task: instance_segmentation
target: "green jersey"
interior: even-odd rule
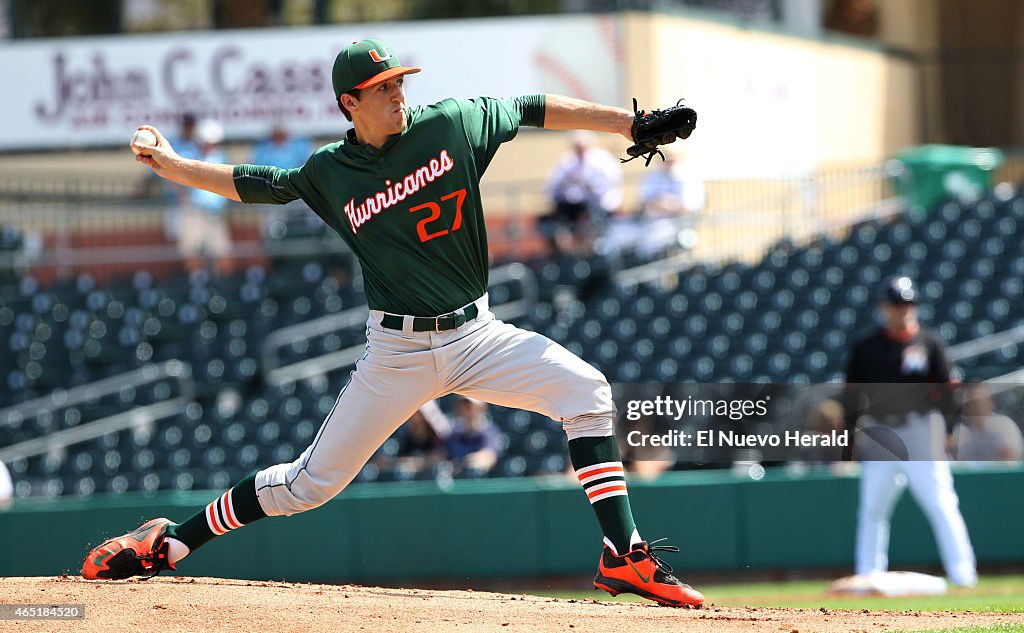
[[[409,109],[407,129],[391,138],[379,149],[356,142],[351,130],[346,139],[319,148],[301,168],[283,169],[267,166],[237,165],[232,175],[242,202],[283,204],[300,198],[347,242],[362,266],[369,308],[399,314],[434,316],[454,311],[486,293],[489,255],[478,183],[500,144],[515,137],[520,125],[543,126],[545,106],[543,94],[507,99],[481,98],[468,100],[448,99],[433,105]]]

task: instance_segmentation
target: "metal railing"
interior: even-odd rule
[[[278,351],[282,348],[293,343],[298,340],[311,338],[363,326],[366,322],[368,317],[368,310],[365,305],[276,330],[272,332],[263,340],[262,366],[264,373],[271,373],[279,367],[279,356]]]
[[[988,379],[983,381],[988,387],[989,392],[994,396],[1013,389],[1018,388],[1024,383],[1024,369],[1019,369],[1008,373]]]
[[[512,263],[494,268],[490,271],[489,282],[491,286],[513,282],[517,282],[520,286],[522,293],[521,298],[491,306],[491,311],[498,320],[507,320],[516,318],[527,314],[536,303],[539,293],[536,277],[530,269],[520,263]]]
[[[1001,349],[1005,346],[1018,344],[1024,340],[1024,324],[1010,329],[988,335],[952,346],[948,351],[949,356],[952,361],[961,361]]]
[[[22,238],[17,250],[0,251],[0,274],[30,274],[44,280],[63,279],[85,271],[104,277],[129,275],[139,268],[179,267],[186,259],[179,248],[176,235],[181,217],[177,210],[159,199],[88,200],[82,199],[42,203],[17,201],[0,194],[0,228],[14,229]],[[230,252],[222,257],[236,267],[273,258],[308,257],[310,253],[350,256],[351,252],[345,243],[318,220],[312,222],[312,212],[304,207],[231,204],[224,213],[231,232]],[[307,220],[314,229],[296,238],[285,234]]]
[[[695,227],[701,248],[616,272],[613,278],[618,285],[628,287],[658,280],[685,270],[696,263],[721,264],[731,261],[754,261],[761,257],[768,248],[783,239],[799,245],[824,236],[841,238],[857,223],[890,217],[904,212],[905,204],[901,198],[891,195],[887,181],[891,175],[884,165],[869,168],[824,174],[789,180],[767,180],[750,183],[747,195],[731,200],[728,205],[702,215]]]
[[[305,359],[280,367],[278,350],[296,341],[362,327],[368,318],[368,308],[361,307],[273,331],[265,340],[262,355],[264,379],[268,384],[279,385],[294,382],[350,366],[359,360],[365,352],[365,340],[358,344],[322,355]],[[493,306],[491,310],[497,318],[504,320],[515,318],[528,313],[536,303],[538,295],[536,278],[530,269],[521,264],[513,263],[492,269],[490,275],[490,287],[512,282],[518,284],[521,290],[519,298]]]
[[[28,440],[0,449],[0,462],[7,462],[63,450],[69,446],[97,438],[112,432],[149,425],[157,420],[181,414],[192,399],[180,396],[167,401],[133,408],[127,411],[109,416],[64,430],[51,433],[41,437]]]
[[[82,270],[110,269],[112,275],[126,272],[133,265],[158,266],[182,261],[174,236],[174,209],[161,197],[138,197],[138,179],[121,182],[108,178],[93,191],[80,177],[48,183],[25,175],[25,182],[0,180],[0,225],[16,229],[26,236],[24,248],[0,256],[0,271],[31,272],[44,277],[64,278]],[[720,261],[724,259],[757,259],[769,245],[783,238],[796,239],[849,225],[853,221],[878,211],[892,195],[884,165],[864,168],[822,172],[803,177],[705,181],[707,204],[693,219],[698,240],[689,253],[695,261]],[[348,254],[348,247],[300,204],[286,207],[232,204],[226,209],[233,241],[229,259],[244,262],[272,257],[307,256],[310,252]],[[480,186],[487,214],[490,248],[497,261],[521,261],[547,251],[546,242],[535,228],[536,219],[552,208],[545,180],[490,180]],[[639,206],[639,185],[648,170],[627,170],[624,177],[624,212],[627,216]],[[316,235],[279,239],[278,230],[284,223],[304,216],[311,219]]]
[[[0,174],[0,201],[7,203],[32,204],[61,203],[72,201],[91,201],[106,202],[136,198],[143,199],[148,197],[146,190],[151,183],[134,178],[113,175],[109,172],[94,173],[84,172],[77,173],[72,177],[55,178],[52,174],[40,173],[36,171],[26,171],[13,170]]]
[[[178,395],[167,400],[137,407],[63,430],[0,448],[0,461],[9,461],[61,450],[70,445],[100,437],[108,433],[147,425],[157,420],[179,414],[193,401],[195,392],[190,364],[176,360],[171,360],[66,390],[58,389],[48,395],[0,410],[0,426],[13,426],[33,417],[79,405],[96,401],[105,396],[117,393],[126,388],[137,388],[167,379],[176,380],[179,386]]]

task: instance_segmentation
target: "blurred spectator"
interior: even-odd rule
[[[663,446],[651,446],[635,447],[626,442],[620,440],[620,451],[623,463],[627,471],[635,474],[643,480],[653,480],[676,465],[676,456],[671,448]],[[668,427],[655,416],[644,416],[635,422],[629,422],[629,432],[638,431],[645,437],[649,437],[668,431]]]
[[[1008,417],[997,413],[994,401],[987,387],[981,383],[974,383],[963,387],[965,399],[962,422],[953,431],[953,454],[958,461],[967,462],[1019,462],[1024,456],[1024,439],[1020,429],[1014,421]]]
[[[625,408],[619,408],[616,427],[623,429],[625,433],[618,435],[621,460],[625,469],[643,479],[655,479],[663,472],[672,468],[676,465],[678,457],[675,449],[667,446],[653,445],[647,442],[629,441],[634,432],[645,438],[662,435],[674,429],[674,425],[669,421],[668,416],[651,414],[635,410],[632,415]],[[652,401],[658,397],[677,398],[676,385],[662,385],[642,383],[623,386],[622,400],[627,402],[640,401]],[[570,475],[576,472],[570,467]]]
[[[276,123],[272,129],[269,136],[254,147],[250,159],[250,163],[258,165],[271,165],[283,168],[293,168],[302,166],[313,152],[312,143],[307,139],[290,135],[282,123]]]
[[[696,242],[696,215],[704,208],[706,196],[704,184],[681,160],[680,151],[672,146],[664,149],[665,159],[655,168],[647,171],[640,184],[640,207],[636,214],[629,216],[619,216],[612,218],[606,231],[601,250],[603,254],[616,255],[632,252],[645,261],[671,254],[681,248],[691,249]]]
[[[31,228],[7,226],[0,224],[0,282],[17,284],[28,273],[31,265],[43,257],[46,248],[45,231],[40,227]]]
[[[147,188],[150,195],[162,195],[167,207],[164,218],[165,232],[168,238],[177,240],[180,234],[181,217],[182,209],[186,206],[190,191],[188,187],[161,178],[151,171],[147,177],[148,184]],[[201,156],[199,143],[196,138],[196,116],[190,112],[185,112],[181,117],[179,130],[176,136],[168,136],[168,141],[178,154],[184,158],[191,159],[197,159]]]
[[[186,268],[190,271],[206,266],[206,258],[215,258],[218,271],[222,274],[230,273],[231,242],[226,217],[227,198],[198,188],[188,189],[188,196],[182,211],[178,239],[179,252],[185,259]],[[221,148],[224,135],[223,127],[214,120],[207,119],[199,123],[196,130],[196,137],[199,143],[199,159],[207,162],[226,163],[226,157]]]
[[[18,228],[4,225],[0,225],[0,251],[18,251],[22,246],[22,233]]]
[[[651,216],[673,216],[698,213],[704,208],[706,195],[703,183],[695,174],[692,167],[687,165],[683,159],[682,150],[674,146],[667,146],[663,151],[665,158],[655,170],[647,172],[640,184],[640,193],[642,209],[645,214]]]
[[[578,131],[571,134],[572,150],[562,158],[551,175],[549,191],[554,208],[551,213],[538,219],[538,228],[548,240],[554,253],[584,254],[589,251],[593,239],[603,231],[608,216],[622,205],[622,171],[619,161],[608,152],[593,146],[593,137],[589,132]]]
[[[168,140],[177,153],[184,158],[195,159],[200,158],[200,147],[196,137],[196,117],[192,112],[187,112],[182,115],[177,135],[169,136]],[[180,204],[184,202],[189,188],[161,178],[154,173],[150,173],[148,177],[152,184],[163,189],[164,195],[168,202]]]
[[[169,139],[176,152],[184,158],[199,158],[201,149],[201,145],[196,136],[197,124],[197,119],[195,113],[187,112],[182,115],[178,136]]]
[[[314,150],[312,143],[306,138],[291,135],[283,124],[278,122],[273,127],[268,137],[255,146],[250,157],[250,163],[258,165],[271,165],[283,168],[300,168],[308,159]],[[275,206],[264,217],[265,222],[264,233],[276,237],[295,235],[323,234],[327,227],[301,200],[296,200],[286,205]]]
[[[0,225],[0,282],[9,283],[16,283],[21,277],[23,266],[18,263],[18,253],[23,247],[23,235],[17,228]]]
[[[501,453],[500,433],[487,412],[488,407],[487,403],[464,396],[459,396],[456,405],[456,417],[451,434],[446,438],[445,447],[447,458],[452,462],[456,473],[462,472],[471,476],[481,476],[489,472],[496,463]]]
[[[7,509],[12,505],[14,492],[13,483],[9,471],[4,463],[0,461],[0,512]]]
[[[833,0],[825,17],[825,25],[827,29],[869,38],[877,36],[879,25],[879,16],[876,4],[873,0]]]
[[[451,433],[451,425],[449,419],[434,400],[423,405],[400,429],[397,435],[398,449],[395,455],[395,469],[409,473],[415,473],[434,466],[445,458],[445,441]]]
[[[807,414],[807,429],[810,434],[830,436],[834,432],[838,434],[843,433],[845,426],[845,413],[842,404],[834,399],[828,398],[811,405]],[[832,464],[839,467],[836,471],[845,471],[849,470],[841,460],[842,456],[842,448],[827,446],[810,446],[802,450],[804,461],[811,464]]]

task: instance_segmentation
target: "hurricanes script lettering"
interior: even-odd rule
[[[355,198],[351,199],[345,204],[344,211],[354,234],[357,230],[374,216],[413,195],[452,169],[455,163],[445,148],[437,158],[433,158],[425,165],[415,170],[403,178],[395,181],[385,180],[385,189],[367,198],[357,205]]]

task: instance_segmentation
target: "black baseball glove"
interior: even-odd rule
[[[674,142],[677,138],[684,139],[688,138],[695,128],[697,115],[694,109],[681,105],[682,99],[675,106],[662,110],[654,110],[649,113],[638,109],[637,99],[633,98],[633,105],[635,116],[631,129],[631,135],[634,142],[626,151],[630,158],[620,160],[624,163],[642,156],[646,156],[645,166],[648,166],[656,154],[665,159],[664,154],[660,151],[659,146]]]

